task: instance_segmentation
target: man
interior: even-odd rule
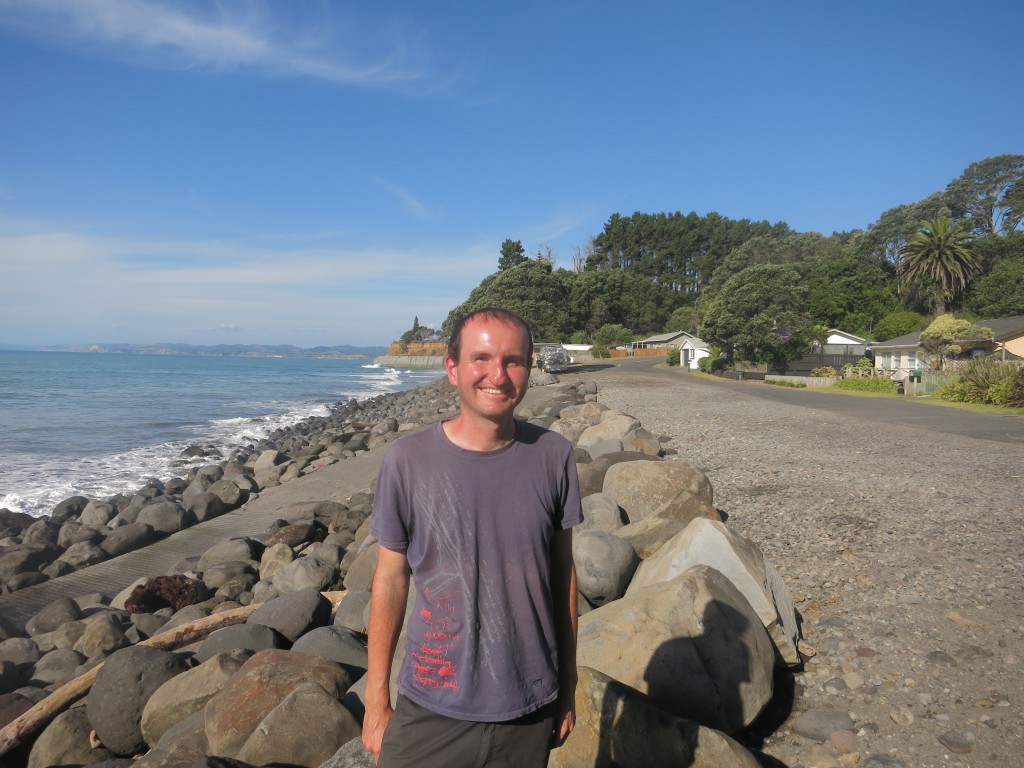
[[[550,748],[563,742],[575,725],[577,604],[571,528],[583,520],[572,445],[560,435],[515,419],[513,413],[528,388],[533,346],[527,324],[517,314],[491,307],[471,313],[454,324],[445,362],[448,377],[462,398],[459,416],[395,442],[385,457],[378,479],[371,530],[381,543],[372,587],[363,740],[382,768],[438,766],[545,766]],[[398,679],[398,705],[391,710],[389,677],[406,607],[411,574],[416,586],[416,601],[409,618],[405,658]]]

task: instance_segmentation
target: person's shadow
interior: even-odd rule
[[[792,712],[793,687],[792,672],[775,673],[774,696],[750,725],[742,727],[750,718],[755,699],[749,687],[765,684],[763,671],[752,674],[741,637],[751,627],[746,617],[724,602],[712,601],[706,606],[702,620],[703,634],[696,638],[678,638],[664,642],[656,649],[645,668],[646,696],[613,679],[607,684],[601,704],[599,742],[595,768],[636,768],[671,764],[675,768],[697,765],[739,765],[732,747],[724,739],[701,738],[700,725],[731,734],[731,738],[750,751],[763,768],[786,768],[783,763],[759,751],[767,738]]]

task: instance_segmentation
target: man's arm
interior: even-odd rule
[[[550,548],[552,589],[559,672],[559,694],[557,702],[555,726],[555,746],[560,746],[575,727],[575,696],[577,681],[576,659],[578,616],[577,580],[572,551],[572,529],[567,529],[555,532]]]
[[[393,714],[390,698],[390,678],[392,664],[406,609],[410,579],[408,560],[404,551],[391,550],[380,546],[371,590],[370,611],[368,631],[368,666],[366,675],[365,710],[362,738],[364,744],[376,760],[379,756],[384,732]]]

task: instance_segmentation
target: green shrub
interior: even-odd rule
[[[979,358],[970,361],[961,374],[959,381],[941,387],[937,392],[940,398],[956,402],[990,404],[1008,407],[1024,407],[1024,369],[1015,364],[998,361],[991,358]]]
[[[707,357],[703,357],[698,360],[698,368],[701,372],[708,373],[712,373],[712,367],[713,361],[717,358]]]
[[[897,390],[896,384],[888,377],[878,377],[852,378],[841,379],[833,385],[837,389],[852,391],[875,392],[889,394],[896,394]]]
[[[677,348],[673,348],[668,351],[666,358],[666,364],[669,366],[678,366],[680,363],[680,350]]]
[[[830,366],[823,366],[812,369],[810,372],[810,377],[837,377],[838,373],[834,367]]]
[[[594,358],[598,359],[611,357],[608,348],[603,343],[595,342],[591,348],[591,353]]]
[[[807,384],[802,382],[791,382],[787,381],[766,379],[764,383],[771,385],[792,388],[807,388]]]

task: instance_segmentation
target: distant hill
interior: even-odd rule
[[[196,355],[207,356],[293,357],[337,358],[352,357],[373,357],[385,354],[387,346],[358,347],[349,345],[331,346],[320,346],[307,349],[289,345],[246,345],[242,344],[209,346],[171,343],[150,344],[101,344],[79,345],[52,345],[33,347],[22,345],[0,345],[0,348],[26,350],[80,352],[115,354]]]

